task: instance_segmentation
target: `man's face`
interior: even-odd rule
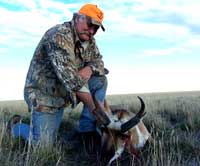
[[[92,36],[94,36],[99,28],[99,26],[97,25],[92,24],[91,19],[90,17],[84,16],[78,16],[76,20],[76,24],[75,24],[78,35],[81,41],[86,41],[90,40]]]

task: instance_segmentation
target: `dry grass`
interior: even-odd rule
[[[153,135],[154,143],[146,147],[141,151],[142,157],[141,162],[133,161],[133,158],[124,153],[121,161],[119,161],[114,165],[130,165],[165,166],[200,166],[200,129],[199,131],[200,123],[200,92],[186,92],[184,93],[171,93],[149,94],[138,94],[145,100],[147,116],[144,118],[144,122]],[[28,123],[30,115],[24,102],[22,101],[7,101],[5,102],[0,102],[0,165],[10,166],[11,165],[46,165],[50,166],[57,165],[82,165],[89,166],[96,165],[95,159],[82,152],[82,149],[76,150],[70,150],[66,147],[59,144],[59,143],[55,146],[47,149],[35,148],[28,151],[28,148],[21,139],[9,139],[5,131],[5,127],[8,120],[12,115],[18,113],[22,115]],[[138,110],[140,106],[137,97],[137,93],[132,95],[122,95],[108,96],[107,99],[110,104],[120,104],[134,112]],[[63,122],[61,126],[61,130],[70,130],[70,128],[77,124],[81,107],[79,105],[78,111],[70,113],[66,110]],[[102,161],[101,164],[105,165],[106,161]],[[29,151],[31,154],[27,155]]]

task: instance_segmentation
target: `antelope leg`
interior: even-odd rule
[[[115,160],[120,157],[125,148],[125,143],[123,143],[120,147],[119,146],[117,150],[116,150],[114,155],[110,160],[108,164],[109,165]]]

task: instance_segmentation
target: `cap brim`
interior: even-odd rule
[[[93,24],[97,25],[101,27],[104,32],[105,30],[104,26],[100,23],[93,19],[91,19],[92,23]]]

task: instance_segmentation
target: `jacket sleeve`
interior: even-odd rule
[[[101,55],[97,46],[96,45],[95,40],[93,44],[90,49],[91,51],[92,49],[91,57],[90,61],[86,63],[86,66],[90,66],[92,70],[94,75],[103,75],[105,74],[104,69],[104,63],[102,59],[102,55]]]
[[[50,41],[45,44],[45,49],[48,55],[47,55],[53,67],[56,74],[59,79],[63,84],[65,87],[67,91],[72,92],[78,91],[81,87],[82,88],[86,81],[81,78],[78,73],[78,70],[75,63],[74,46],[72,40],[69,39],[64,37],[60,34],[55,34]]]

